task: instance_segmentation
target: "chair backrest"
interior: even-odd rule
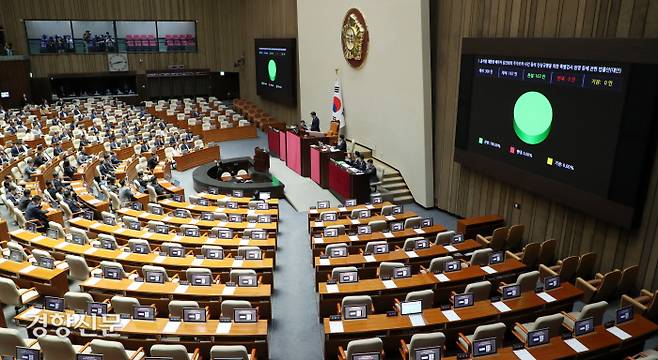
[[[183,308],[193,308],[198,309],[200,308],[199,304],[195,301],[185,300],[171,300],[168,305],[169,316],[177,317],[182,318],[182,312]]]
[[[517,225],[512,225],[509,229],[506,241],[506,246],[505,244],[506,249],[511,250],[517,250],[520,246],[522,242],[523,235],[525,227],[523,224],[515,224]]]
[[[195,275],[200,275],[198,274],[205,275],[210,275],[212,279],[212,273],[210,269],[204,268],[189,268],[185,271],[186,279],[188,282],[193,283],[192,278]]]
[[[505,247],[505,243],[509,232],[509,227],[499,227],[494,230],[491,236],[489,247],[495,251],[501,250]]]
[[[601,301],[589,304],[584,306],[580,312],[576,317],[576,321],[592,317],[594,318],[594,325],[601,325],[604,313],[608,304],[606,301]]]
[[[129,360],[124,347],[122,343],[117,341],[112,341],[97,339],[95,339],[90,342],[91,352],[97,354],[102,354],[104,359],[123,360]]]
[[[425,238],[421,237],[412,237],[407,239],[406,239],[403,246],[404,251],[414,251],[416,246],[416,241],[418,240],[422,240]]]
[[[562,261],[562,265],[560,267],[559,275],[561,281],[565,282],[573,280],[578,266],[579,260],[579,256],[571,256],[566,258]]]
[[[494,251],[490,248],[486,248],[482,249],[479,249],[474,251],[471,257],[470,262],[471,265],[478,265],[483,266],[488,264],[489,262],[489,258],[490,254]]]
[[[646,310],[643,315],[648,318],[654,321],[658,318],[658,290],[656,290],[653,295],[653,297],[647,307]]]
[[[146,274],[149,273],[160,273],[162,277],[166,281],[168,280],[168,276],[166,271],[164,267],[159,266],[143,265],[142,268],[142,274],[144,278],[147,278]]]
[[[416,301],[420,300],[422,304],[422,309],[432,308],[434,303],[434,291],[431,289],[427,289],[425,290],[421,290],[409,292],[406,296],[404,301]]]
[[[76,352],[69,338],[65,337],[61,337],[54,335],[45,335],[38,337],[38,344],[42,352],[43,360],[76,360]]]
[[[86,233],[86,231],[79,229],[71,227],[69,230],[72,235],[76,235],[83,239],[85,245],[89,243],[89,239]]]
[[[560,335],[562,322],[563,322],[564,316],[558,313],[558,314],[543,316],[537,318],[533,324],[534,325],[532,330],[537,330],[547,328],[549,329],[549,336],[554,337]]]
[[[596,253],[591,252],[583,254],[580,259],[576,273],[576,277],[580,277],[587,280],[591,279],[593,275],[594,267],[596,260]]]
[[[21,297],[15,284],[13,280],[4,277],[0,277],[0,303],[4,304],[9,305],[17,306],[22,305],[20,297]]]
[[[234,321],[234,309],[243,309],[247,308],[248,309],[253,308],[250,302],[246,300],[224,300],[221,304],[221,316],[230,318]]]
[[[368,295],[357,295],[355,296],[345,296],[341,302],[342,308],[345,308],[345,306],[356,305],[366,305],[366,310],[369,315],[372,311],[372,303],[373,305],[372,298]]]
[[[401,268],[407,266],[403,263],[395,262],[381,262],[379,266],[378,272],[380,277],[392,277],[394,269],[399,268]]]
[[[338,235],[344,235],[346,231],[345,225],[331,225],[326,227],[328,229],[334,229],[332,228],[338,229]]]
[[[374,250],[375,246],[387,244],[387,242],[383,240],[381,241],[369,241],[366,245],[365,249],[365,253],[370,253],[370,254],[374,253]]]
[[[346,351],[346,358],[351,360],[354,354],[365,353],[381,353],[383,349],[383,341],[379,338],[370,338],[366,339],[353,340],[348,343]]]
[[[332,269],[331,275],[331,279],[336,281],[338,280],[341,273],[348,272],[356,272],[359,270],[354,266],[349,266],[345,267],[336,267]]]
[[[628,267],[623,270],[617,288],[617,292],[620,294],[625,294],[629,292],[635,288],[635,285],[639,271],[639,265],[634,265]]]
[[[415,350],[433,347],[443,347],[446,340],[446,336],[441,332],[434,332],[432,333],[420,333],[414,334],[411,338],[408,346],[409,350],[409,360],[420,360],[416,358]]]
[[[92,296],[88,293],[85,293],[68,291],[64,295],[64,300],[65,308],[69,309],[87,311],[88,304],[94,301]]]
[[[466,293],[474,293],[474,301],[479,301],[484,300],[488,298],[491,292],[491,288],[492,286],[491,282],[484,280],[486,281],[482,281],[471,283],[469,283],[466,287],[464,291]]]
[[[239,279],[239,276],[246,275],[255,275],[257,274],[255,270],[251,269],[232,269],[229,274],[229,278],[231,282],[237,283]]]
[[[549,239],[542,242],[539,253],[538,264],[543,264],[548,266],[553,265],[555,258],[555,252],[557,244],[556,239]]]
[[[530,271],[532,272],[523,273],[518,276],[515,285],[519,285],[521,292],[531,291],[535,289],[540,275],[539,271]]]
[[[593,301],[601,300],[605,300],[611,298],[615,293],[617,289],[618,284],[622,274],[620,270],[614,270],[605,274],[601,282],[597,291],[592,300]]]
[[[373,232],[379,232],[384,231],[387,227],[387,222],[384,220],[372,220],[374,221],[370,221],[368,224]]]
[[[393,211],[395,207],[395,205],[386,205],[381,208],[381,215],[384,216],[388,216],[393,214]]]
[[[536,268],[539,256],[540,248],[541,248],[540,243],[529,243],[523,249],[521,261],[529,268]]]
[[[444,257],[433,258],[430,262],[428,271],[432,272],[436,272],[445,270],[444,269],[445,263],[453,260],[453,256],[442,256]]]
[[[26,345],[24,340],[17,329],[0,328],[0,356],[14,356],[16,351],[16,346],[24,346]]]
[[[455,231],[451,230],[440,232],[436,235],[435,244],[440,245],[446,245],[451,243],[452,239],[455,234]]]
[[[421,217],[413,217],[406,219],[404,222],[404,228],[407,229],[420,227],[421,223]]]
[[[242,345],[213,345],[210,351],[210,355],[211,359],[220,358],[233,358],[245,360],[249,360],[249,354],[246,347]]]
[[[166,253],[169,254],[169,252],[171,249],[178,248],[183,248],[182,244],[178,243],[170,242],[163,242],[160,247],[161,251]]]
[[[504,323],[498,321],[498,323],[483,325],[477,327],[474,332],[473,336],[473,340],[479,340],[494,337],[496,338],[498,344],[501,345],[505,335],[506,327]]]
[[[84,281],[88,279],[90,274],[90,270],[84,258],[76,255],[67,254],[65,257],[65,262],[69,265],[69,270],[68,277],[73,280]]]
[[[117,314],[133,314],[133,306],[139,306],[140,304],[139,300],[133,297],[129,297],[117,295],[114,295],[110,300],[111,305],[114,313]]]
[[[22,257],[22,261],[26,261],[28,257],[27,253],[24,250],[23,246],[14,241],[11,241],[7,243],[7,248],[13,251],[20,253]]]
[[[173,360],[190,360],[187,350],[185,346],[180,344],[156,344],[150,347],[150,355],[154,357],[163,357],[170,358]]]

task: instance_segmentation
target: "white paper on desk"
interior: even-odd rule
[[[60,249],[65,248],[68,244],[67,242],[63,241],[61,242],[56,245],[55,246],[56,249]]]
[[[58,264],[54,267],[61,270],[65,270],[69,269],[68,263],[64,262],[62,262]]]
[[[225,286],[222,292],[222,295],[233,295],[235,292],[236,287],[234,286]]]
[[[216,333],[219,334],[226,334],[230,333],[232,323],[228,322],[220,322],[217,327],[216,329]]]
[[[149,232],[147,232],[143,234],[142,237],[148,239],[150,239],[152,237],[153,233]]]
[[[390,232],[384,232],[383,234],[385,238],[394,238],[395,236]]]
[[[130,323],[131,319],[120,319],[118,324],[113,324],[113,327],[116,329],[120,329],[124,328]]]
[[[375,257],[371,255],[366,255],[368,256],[364,256],[365,261],[369,263],[371,262],[375,262],[376,261]]]
[[[501,301],[497,301],[499,302],[492,302],[491,304],[500,312],[506,312],[511,311],[511,308]]]
[[[549,294],[545,292],[539,292],[541,293],[537,293],[537,296],[544,300],[544,301],[548,303],[556,301],[556,299]]]
[[[612,326],[614,327],[607,328],[606,330],[617,337],[622,340],[625,340],[631,338],[632,336],[616,326]]]
[[[318,213],[317,209],[310,209],[309,212],[311,214],[316,214]]]
[[[386,289],[390,289],[397,288],[397,286],[393,280],[383,280],[382,282],[384,286]]]
[[[384,217],[386,218],[385,219],[388,221],[394,221],[396,218],[394,216],[388,215]]]
[[[513,353],[521,360],[536,360],[536,358],[529,353],[527,349],[522,349],[518,350],[514,350]]]
[[[28,310],[24,312],[22,316],[29,317],[27,318],[32,318],[36,316],[40,313],[42,309],[41,309],[33,307]]]
[[[199,220],[197,219],[190,219],[188,223],[188,224],[193,225],[194,225],[198,224]]]
[[[578,353],[585,352],[589,350],[586,346],[582,344],[579,340],[575,338],[571,338],[564,341],[571,348]]]
[[[166,216],[160,221],[165,222],[169,222],[172,218],[170,216]]]
[[[457,248],[451,245],[444,245],[444,248],[449,252],[457,252],[458,250]]]
[[[248,223],[247,226],[247,228],[256,228],[257,223],[256,225],[256,223]]]
[[[233,266],[234,267],[242,267],[243,265],[244,260],[235,260],[234,259],[232,267]]]
[[[324,243],[324,239],[321,237],[314,237],[313,240],[314,243],[319,244]]]
[[[175,293],[180,294],[186,293],[187,290],[189,286],[187,285],[178,285],[174,291]]]
[[[407,256],[407,257],[412,258],[417,258],[418,256],[418,254],[414,251],[405,251],[405,252]]]
[[[204,259],[200,259],[196,258],[192,261],[192,266],[201,266],[203,263]]]
[[[124,228],[120,228],[115,231],[118,234],[122,234],[129,229]]]
[[[185,208],[189,209],[193,209],[195,207],[194,204],[188,204]]]
[[[457,313],[453,310],[445,310],[447,311],[442,311],[443,314],[450,322],[455,321],[461,320],[461,319]]]
[[[484,266],[480,268],[488,274],[492,274],[497,273],[497,270],[496,270],[489,266]]]
[[[320,259],[319,262],[321,266],[329,266],[330,264],[330,260],[328,259]]]
[[[93,286],[95,285],[103,279],[100,278],[92,277],[83,283],[83,286]]]
[[[249,239],[246,239],[242,238],[241,240],[240,238],[239,245],[244,246],[249,244]]]
[[[216,238],[207,238],[204,243],[205,244],[214,244],[216,242]]]
[[[339,206],[338,211],[342,212],[346,212],[347,210],[347,208],[345,207],[340,207]]]
[[[436,279],[440,282],[447,282],[451,280],[445,275],[446,274],[441,273],[439,274],[435,274]]]
[[[342,321],[329,321],[329,327],[330,333],[340,333],[344,332],[344,330]]]
[[[426,324],[422,315],[423,314],[414,314],[409,316],[412,326],[416,327],[421,326],[425,326],[425,324]]]
[[[373,206],[374,205],[368,204],[364,206],[368,209],[372,209],[376,208]]]
[[[99,248],[91,247],[87,249],[84,252],[84,254],[89,255],[94,254],[98,249]]]
[[[426,232],[422,229],[414,229],[414,231],[418,234],[423,234]]]
[[[256,213],[256,210],[252,209],[248,209],[247,211],[247,215],[251,215]]]
[[[318,222],[316,222],[318,221],[314,222],[314,226],[317,227],[322,227],[324,225],[322,221]]]
[[[27,266],[19,271],[19,272],[23,274],[27,274],[36,269],[37,267],[33,265],[29,265]]]
[[[91,223],[90,228],[95,229],[101,226],[102,226],[102,224],[98,222],[96,222],[92,224]]]
[[[347,237],[350,239],[348,240],[353,241],[358,241],[359,239],[358,235],[351,235]]]
[[[178,329],[180,325],[180,322],[176,322],[168,321],[164,328],[162,332],[164,333],[175,334]]]
[[[158,256],[152,261],[155,263],[161,264],[161,263],[165,261],[166,257],[164,256]]]
[[[327,291],[327,293],[338,293],[339,291],[338,285],[334,284],[328,284],[326,285]]]
[[[139,289],[143,283],[144,282],[132,282],[127,288],[127,290],[134,291]]]
[[[131,253],[127,252],[123,252],[121,253],[115,257],[117,258],[115,259],[124,259],[128,257]]]
[[[39,235],[35,237],[31,240],[30,241],[38,242],[39,241],[43,239],[44,239],[46,238],[42,235]]]
[[[181,241],[183,238],[183,236],[177,235],[173,237],[172,240],[176,242]]]

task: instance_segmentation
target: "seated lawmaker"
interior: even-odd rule
[[[25,211],[25,217],[27,221],[36,220],[40,223],[41,227],[48,229],[48,224],[47,211],[41,209],[41,198],[38,194],[32,198]]]
[[[337,142],[336,149],[338,149],[339,151],[346,152],[347,150],[347,144],[345,138],[345,136],[341,134],[339,137],[338,144]]]

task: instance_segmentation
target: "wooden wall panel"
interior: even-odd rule
[[[561,257],[593,251],[598,254],[597,266],[601,271],[639,263],[642,269],[638,284],[650,288],[658,288],[658,246],[653,246],[658,240],[658,164],[653,168],[641,228],[629,232],[532,193],[517,189],[483,174],[461,166],[453,161],[453,152],[457,106],[461,38],[466,37],[581,37],[585,38],[628,37],[658,37],[658,2],[647,0],[443,0],[432,3],[432,21],[436,23],[432,34],[435,134],[435,202],[438,207],[462,216],[471,216],[492,213],[502,214],[510,223],[522,223],[526,225],[526,241],[542,241],[549,238],[557,238],[559,246],[558,250]],[[513,202],[521,203],[521,209],[514,209]]]

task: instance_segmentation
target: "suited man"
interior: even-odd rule
[[[16,157],[20,154],[25,152],[28,150],[27,146],[26,146],[22,144],[22,140],[17,140],[17,143],[12,146],[11,150],[12,156]]]
[[[311,126],[310,130],[313,131],[319,132],[320,130],[319,119],[314,111],[310,113],[310,114],[312,118]]]
[[[346,152],[347,150],[347,144],[345,138],[345,136],[341,134],[339,137],[338,143],[337,143],[336,147],[339,151]]]
[[[25,217],[27,221],[34,220],[38,220],[42,227],[44,227],[47,231],[48,227],[48,219],[46,215],[47,213],[46,211],[41,209],[41,197],[37,195],[32,198],[25,211]]]
[[[155,154],[149,158],[147,162],[147,166],[149,170],[153,171],[158,164],[159,163],[159,159],[157,154]]]
[[[191,149],[187,142],[182,142],[180,146],[180,151],[183,152],[190,151]]]

